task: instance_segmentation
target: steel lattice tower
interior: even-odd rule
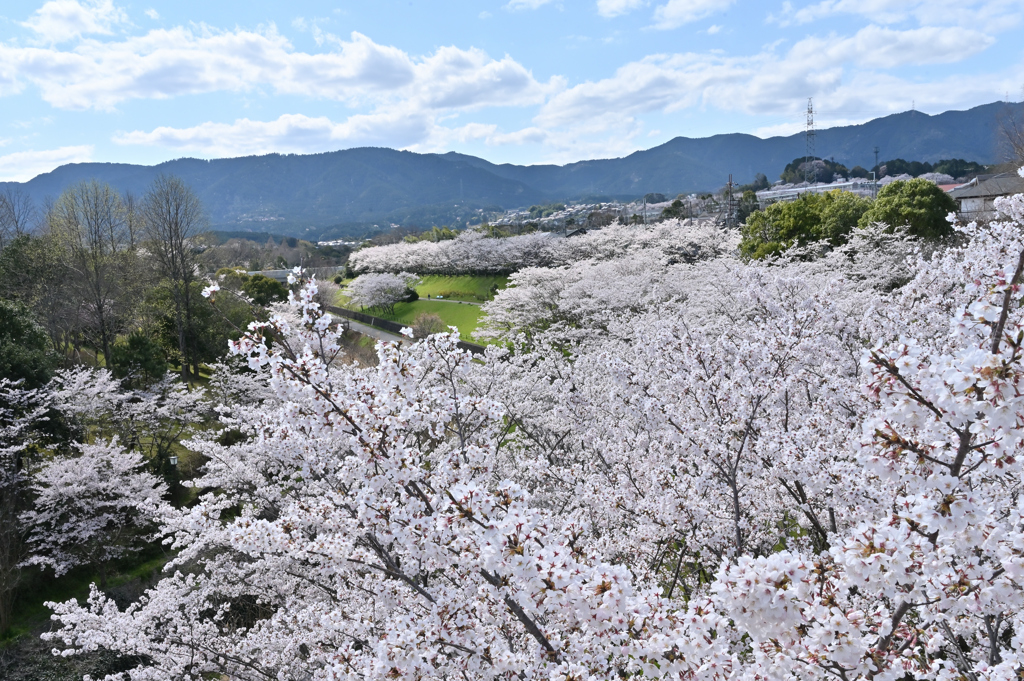
[[[813,161],[815,158],[815,137],[813,103],[810,97],[808,99],[806,115],[806,142],[805,165],[805,182],[811,183],[815,178],[815,173],[813,167]]]

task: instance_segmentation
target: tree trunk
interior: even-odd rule
[[[186,329],[182,311],[181,291],[176,289],[174,294],[175,304],[175,318],[178,335],[179,352],[181,359],[181,379],[187,383],[189,379],[188,358],[186,339]],[[173,286],[177,289],[178,284],[176,281]]]

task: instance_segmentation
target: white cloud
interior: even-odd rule
[[[488,19],[492,16],[490,12],[486,11],[481,11],[478,16],[479,19],[484,20]]]
[[[331,51],[312,53],[298,51],[271,26],[259,32],[241,30],[218,32],[202,25],[196,31],[184,28],[162,29],[121,41],[84,41],[71,50],[31,48],[0,44],[0,94],[19,89],[24,81],[38,86],[44,100],[57,108],[111,110],[120,102],[133,99],[156,99],[218,91],[243,92],[267,85],[278,94],[300,95],[362,105],[398,100],[416,102],[420,107],[470,107],[514,103],[523,105],[541,102],[547,92],[562,86],[558,80],[542,85],[521,65],[508,56],[494,61],[482,50],[445,47],[428,56],[415,58],[395,47],[380,45],[356,32],[345,40],[324,32],[315,37],[331,46]]]
[[[964,34],[963,29],[924,28],[901,32],[870,26],[849,37],[806,38],[784,53],[770,47],[750,56],[730,56],[719,52],[655,55],[622,66],[611,77],[570,87],[552,96],[535,117],[534,124],[550,133],[549,140],[582,154],[595,139],[618,140],[642,132],[641,117],[653,113],[664,114],[695,107],[754,115],[797,118],[809,95],[815,98],[816,109],[828,111],[863,111],[878,116],[905,110],[913,98],[921,110],[936,111],[969,106],[992,99],[1019,79],[1020,65],[1008,65],[1003,73],[962,73],[922,82],[885,72],[888,67],[946,62],[952,52],[964,57],[965,51],[983,49],[990,41],[981,33]],[[951,50],[959,36],[958,52]]]
[[[722,25],[710,25],[706,30],[706,34],[713,35],[719,33],[722,29]]]
[[[61,165],[69,163],[87,162],[91,160],[93,150],[93,146],[67,146],[56,149],[40,151],[22,151],[0,156],[0,181],[13,181],[24,182],[42,173],[49,172]]]
[[[273,121],[255,121],[245,118],[229,123],[208,122],[189,128],[159,127],[150,132],[136,131],[119,134],[113,139],[117,144],[157,146],[198,151],[210,156],[234,156],[271,153],[307,153],[359,146],[380,146],[405,147],[425,139],[429,135],[432,124],[429,118],[418,114],[380,113],[353,116],[338,124],[325,117],[310,117],[300,114],[286,114]]]
[[[995,39],[978,31],[956,27],[926,27],[901,31],[871,25],[864,28],[851,37],[843,39],[818,39],[810,38],[800,42],[794,49],[798,58],[799,52],[818,59],[824,55],[826,61],[831,63],[854,62],[868,67],[889,68],[910,64],[914,65],[955,62],[982,51],[994,44]]]
[[[128,22],[127,16],[123,10],[114,6],[112,0],[86,0],[85,5],[76,0],[50,0],[37,10],[23,25],[35,32],[41,41],[52,44],[60,43],[89,34],[111,35],[113,25]]]
[[[271,121],[256,121],[245,118],[229,123],[208,122],[188,128],[159,127],[151,131],[134,131],[117,134],[113,139],[116,144],[151,146],[198,152],[206,156],[226,157],[272,153],[311,153],[362,146],[387,146],[425,152],[450,150],[453,144],[481,141],[490,146],[534,144],[546,142],[549,132],[537,127],[529,127],[509,133],[499,132],[497,125],[472,122],[458,127],[447,127],[437,124],[432,117],[415,112],[392,111],[355,115],[342,122],[335,122],[326,117],[311,117],[300,114],[287,114]]]
[[[510,0],[505,6],[506,9],[513,10],[533,10],[551,2],[553,0]]]
[[[735,0],[668,0],[667,3],[656,8],[654,16],[656,28],[665,29],[672,29],[704,18],[714,13],[724,11],[730,7]]]
[[[485,142],[489,145],[494,146],[536,144],[547,142],[551,133],[535,126],[531,126],[509,133],[501,133],[493,132],[485,138]]]
[[[155,8],[150,8],[145,11],[146,16],[153,20],[159,20],[160,18],[159,12]]]
[[[308,25],[304,17],[298,16],[293,19],[291,23],[292,27],[300,31],[304,31],[308,30]]]
[[[621,15],[626,14],[642,6],[647,4],[646,0],[597,0],[597,11],[600,16],[609,18]]]
[[[943,25],[958,25],[987,31],[1006,30],[1018,24],[1024,11],[1024,4],[1017,0],[823,0],[796,9],[791,2],[784,2],[781,17],[770,16],[771,20],[782,25],[804,24],[837,15],[846,14],[861,16],[882,24],[896,24],[912,19],[924,26]]]

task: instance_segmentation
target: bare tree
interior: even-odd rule
[[[999,117],[999,127],[1003,154],[1006,161],[1015,163],[1018,167],[1024,165],[1024,111],[1019,110],[1015,112],[1008,105],[1005,110]]]
[[[197,275],[195,240],[207,229],[207,220],[201,202],[192,190],[178,177],[160,175],[142,200],[143,222],[148,249],[156,262],[160,273],[169,283],[173,302],[181,363],[182,379],[189,379],[189,361],[192,360],[193,372],[198,376],[198,361],[189,343],[193,322],[194,306],[197,302],[193,294],[192,285]]]
[[[64,265],[77,298],[85,304],[94,338],[107,359],[120,326],[134,300],[132,295],[135,254],[132,248],[123,202],[111,186],[95,181],[86,181],[70,187],[61,194],[50,212],[50,231],[60,250]]]
[[[128,235],[129,248],[134,251],[142,237],[143,229],[143,217],[141,203],[138,197],[131,190],[126,190],[121,196],[121,200],[124,207],[125,223]]]
[[[29,233],[35,225],[37,214],[34,203],[29,195],[19,187],[7,186],[0,194],[0,248],[19,236]]]

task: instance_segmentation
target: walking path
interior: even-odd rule
[[[439,298],[433,297],[428,299],[420,297],[420,300],[425,300],[458,304],[480,305],[483,304],[479,302],[465,301],[450,299]]]
[[[354,320],[335,316],[339,321],[347,322],[349,328],[354,331],[380,340],[393,341],[409,341],[410,339],[377,328]]]

